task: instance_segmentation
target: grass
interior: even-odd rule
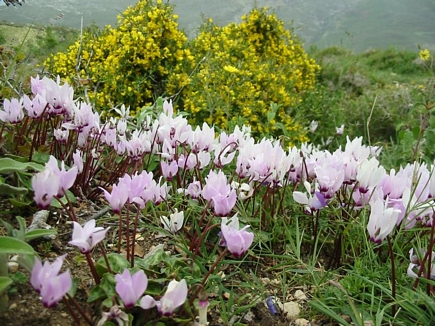
[[[74,42],[78,35],[78,31],[73,29],[48,27],[44,28],[25,26],[18,26],[0,25],[0,53],[3,64],[0,68],[0,97],[6,98],[13,94],[18,95],[21,91],[29,89],[29,76],[34,76],[42,72],[41,64],[51,53],[55,53],[66,50],[68,46]]]

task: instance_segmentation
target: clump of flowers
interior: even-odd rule
[[[242,121],[250,125],[254,134],[278,136],[283,128],[289,132],[290,142],[303,142],[308,140],[306,132],[297,121],[292,118],[291,108],[302,100],[304,91],[312,88],[315,82],[315,76],[320,68],[305,52],[295,35],[285,28],[284,22],[280,20],[266,8],[255,8],[247,15],[243,16],[241,24],[231,23],[224,27],[218,26],[210,19],[203,24],[201,33],[191,43],[192,52],[199,63],[196,71],[191,78],[191,82],[183,91],[184,110],[191,114],[191,122],[196,123],[206,122],[224,128]],[[279,107],[273,116],[268,116],[271,110],[270,103],[277,103]]]
[[[138,108],[152,103],[154,98],[163,94],[167,83],[171,83],[172,87],[179,88],[185,85],[188,81],[188,76],[184,71],[184,64],[190,67],[193,58],[185,45],[187,39],[184,33],[178,30],[177,15],[173,14],[172,6],[165,4],[160,0],[141,0],[134,6],[128,7],[124,13],[118,16],[118,26],[114,28],[108,25],[103,31],[89,31],[84,33],[82,37],[73,44],[66,53],[59,53],[46,60],[45,65],[53,74],[58,74],[77,89],[82,90],[88,90],[87,95],[99,110],[107,111],[113,106],[124,104],[130,107],[132,116]]]

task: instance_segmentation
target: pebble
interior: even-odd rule
[[[299,304],[296,302],[287,302],[283,304],[283,310],[286,316],[287,320],[292,320],[296,319],[299,316],[300,312]]]
[[[16,303],[12,303],[9,307],[9,310],[13,310],[13,309],[17,308],[17,304]]]
[[[309,321],[305,319],[301,318],[300,319],[296,319],[294,322],[294,325],[299,326],[309,326],[311,325]]]
[[[294,295],[294,297],[298,300],[307,300],[307,297],[303,291],[299,290],[297,290]]]
[[[251,322],[255,317],[255,314],[250,310],[244,315],[243,319],[247,322]]]
[[[271,283],[271,282],[270,278],[264,277],[265,278],[260,278],[260,280],[263,284],[267,285]]]
[[[19,266],[20,265],[16,262],[12,261],[8,262],[7,264],[9,271],[9,272],[14,273],[18,270]]]

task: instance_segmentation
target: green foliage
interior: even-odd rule
[[[78,33],[76,30],[60,27],[55,28],[51,27],[42,28],[25,26],[23,27],[2,25],[0,28],[0,98],[8,98],[29,92],[30,89],[29,76],[40,73],[39,65],[53,52],[64,51],[72,42],[76,37]],[[10,39],[13,34],[13,40]]]
[[[45,168],[41,164],[34,162],[20,162],[18,159],[14,159],[10,157],[0,158],[0,195],[9,196],[11,203],[17,206],[23,206],[28,204],[30,202],[26,198],[31,187],[30,181],[34,171],[41,171]]]
[[[407,51],[399,51],[391,48],[387,50],[372,50],[364,52],[361,57],[367,57],[367,64],[374,69],[382,71],[387,71],[391,73],[406,75],[411,75],[418,74],[424,72],[423,68],[421,64],[416,64],[416,57],[415,52]]]
[[[56,230],[42,229],[36,229],[28,231],[27,230],[25,219],[19,216],[16,216],[17,222],[18,220],[19,229],[15,229],[11,224],[7,222],[2,219],[0,221],[5,228],[9,237],[12,237],[21,241],[28,242],[38,238],[54,235],[57,233]]]
[[[344,144],[345,137],[340,138],[335,135],[335,128],[345,124],[344,134],[352,138],[362,135],[368,143],[384,146],[384,154],[380,159],[388,166],[397,166],[394,158],[389,158],[385,149],[392,153],[399,138],[406,136],[399,133],[408,128],[409,124],[419,128],[419,117],[415,107],[420,107],[422,103],[430,104],[431,80],[431,59],[425,62],[418,58],[415,52],[401,51],[393,49],[383,50],[372,50],[361,53],[354,53],[344,48],[334,47],[323,49],[312,47],[309,52],[322,68],[318,76],[318,82],[313,91],[308,91],[303,101],[296,107],[296,111],[303,112],[309,121],[318,121],[319,125],[315,133],[308,136],[315,143],[321,145],[325,143],[327,139],[332,137],[339,142],[335,146]],[[403,154],[399,151],[392,156],[399,157]],[[410,156],[406,156],[399,164],[407,161]],[[397,146],[406,152],[406,146]]]

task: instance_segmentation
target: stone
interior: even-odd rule
[[[296,302],[287,302],[283,304],[283,311],[288,321],[289,320],[296,320],[300,313],[300,308],[298,303]]]
[[[299,326],[309,326],[311,325],[309,321],[303,318],[299,318],[294,321],[294,325]]]
[[[299,290],[297,290],[294,295],[294,297],[298,300],[307,300],[307,297],[303,291]]]
[[[18,270],[19,266],[20,265],[16,262],[11,261],[7,263],[8,269],[10,273],[14,273]]]

